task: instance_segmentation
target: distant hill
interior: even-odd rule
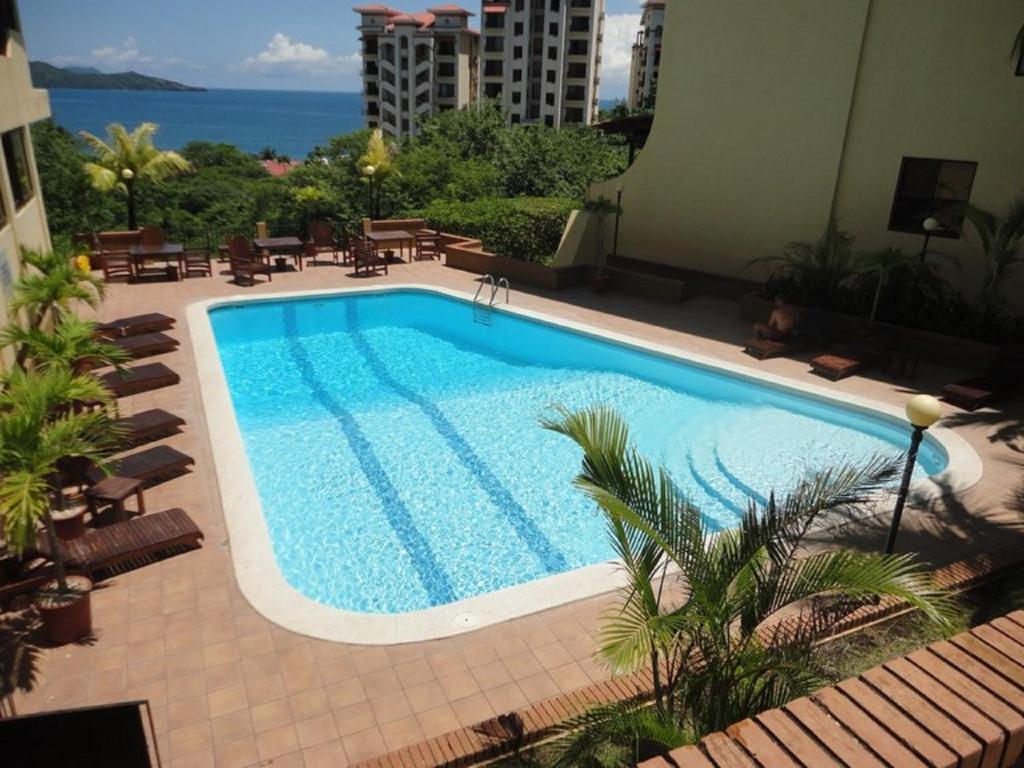
[[[205,88],[189,86],[177,82],[143,75],[133,71],[118,73],[103,73],[88,67],[61,68],[41,61],[33,61],[29,64],[34,87],[52,89],[65,88],[88,89],[135,90],[174,91],[205,91]]]

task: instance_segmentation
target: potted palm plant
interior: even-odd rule
[[[44,585],[36,599],[46,637],[52,644],[63,644],[80,638],[91,632],[90,580],[83,576],[71,576],[66,573],[61,545],[54,522],[54,512],[63,509],[65,503],[58,464],[63,458],[79,457],[102,466],[104,459],[116,445],[117,435],[107,410],[75,411],[74,404],[83,401],[107,402],[111,396],[95,377],[75,374],[67,366],[53,366],[42,370],[26,371],[17,367],[7,375],[4,388],[0,395],[0,518],[6,543],[18,555],[37,548],[53,562],[54,580]],[[37,532],[42,522],[44,539],[37,541]]]
[[[596,241],[597,248],[595,258],[596,271],[591,280],[592,289],[599,294],[607,290],[609,283],[609,277],[605,269],[604,230],[606,218],[610,215],[621,215],[622,209],[617,203],[603,196],[584,201],[583,209],[595,217],[598,229]]]

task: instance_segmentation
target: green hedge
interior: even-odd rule
[[[467,202],[439,200],[432,203],[418,214],[427,220],[428,226],[447,232],[481,240],[486,250],[497,255],[544,264],[553,261],[570,212],[580,206],[576,200],[562,198],[519,198],[483,198]]]

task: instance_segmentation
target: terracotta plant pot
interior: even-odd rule
[[[88,507],[83,504],[68,505],[64,510],[50,512],[53,520],[56,533],[59,538],[66,541],[76,539],[85,533],[85,524],[84,517]]]
[[[91,598],[92,582],[85,576],[76,575],[66,577],[70,593],[60,593],[57,581],[47,582],[36,595],[35,604],[42,620],[43,635],[50,644],[57,646],[68,644],[88,635],[92,631],[91,616]]]
[[[591,288],[596,293],[603,293],[608,290],[610,283],[610,279],[608,273],[595,273],[591,279]]]

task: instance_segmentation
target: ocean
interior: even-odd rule
[[[246,151],[255,153],[268,146],[295,159],[304,159],[313,148],[332,136],[362,128],[361,95],[353,92],[323,92],[213,89],[202,92],[137,91],[51,89],[49,93],[54,119],[73,134],[83,129],[102,136],[108,123],[119,122],[131,128],[142,122],[156,122],[160,127],[154,140],[161,149],[177,149],[194,140],[231,143]]]

